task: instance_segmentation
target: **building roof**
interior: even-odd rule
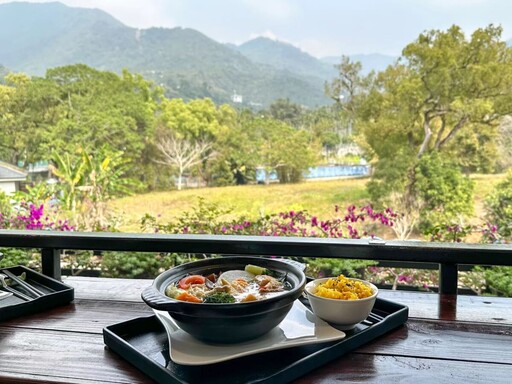
[[[22,169],[10,164],[0,161],[0,181],[4,181],[8,180],[11,181],[22,181],[26,180],[27,176],[27,173],[23,170]]]

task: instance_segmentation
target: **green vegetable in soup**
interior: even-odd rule
[[[249,264],[244,267],[246,272],[251,273],[255,275],[267,275],[275,278],[279,281],[285,283],[287,274],[285,272],[281,272],[277,271],[250,264]]]
[[[203,301],[205,303],[233,303],[235,302],[235,298],[231,294],[224,292],[216,292],[206,296]]]
[[[262,267],[250,264],[249,264],[244,267],[245,271],[254,275],[261,275],[266,274],[266,269]]]
[[[179,288],[173,284],[171,284],[166,288],[165,293],[165,295],[171,298],[175,298],[185,291],[185,290]]]

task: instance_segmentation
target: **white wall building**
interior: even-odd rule
[[[25,181],[27,177],[27,173],[21,169],[13,165],[4,162],[0,162],[0,192],[5,192],[3,193],[9,194],[13,193],[19,190],[20,182]]]

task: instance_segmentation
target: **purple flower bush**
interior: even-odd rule
[[[36,205],[22,201],[9,212],[7,214],[0,212],[0,229],[15,229],[38,230],[48,230],[69,231],[73,231],[75,228],[71,226],[68,220],[57,220],[53,219],[44,212],[45,208],[44,204]],[[53,211],[53,217],[57,217],[57,212]]]
[[[393,219],[398,215],[389,208],[382,212],[374,210],[370,205],[359,208],[353,205],[347,207],[346,212],[342,212],[338,206],[334,207],[335,216],[328,218],[322,218],[310,214],[305,210],[280,212],[276,214],[267,215],[254,220],[250,220],[244,217],[233,219],[229,221],[222,220],[221,216],[230,212],[221,210],[214,204],[210,204],[200,200],[198,207],[193,209],[193,213],[186,213],[175,222],[163,224],[158,222],[157,218],[148,214],[141,220],[143,230],[158,233],[187,234],[214,234],[237,235],[274,236],[305,237],[338,238],[358,239],[362,237],[373,237],[376,226],[393,227]]]
[[[58,219],[59,213],[57,210],[53,209],[46,213],[44,204],[36,204],[13,200],[3,194],[0,198],[0,229],[33,230],[43,230],[72,231],[76,229],[66,220]],[[1,249],[5,256],[0,262],[0,267],[16,265],[24,265],[32,268],[39,269],[40,265],[39,253],[29,249],[9,248]]]
[[[491,223],[485,222],[479,225],[463,225],[459,223],[453,223],[435,226],[427,232],[430,242],[455,242],[459,243],[469,241],[490,244],[507,243],[507,239],[501,238],[498,226]],[[393,290],[402,285],[411,285],[424,290],[430,290],[439,284],[438,270],[424,270],[408,268],[389,268],[370,266],[368,270],[370,280],[374,283],[391,286]],[[494,277],[500,273],[504,275],[503,270],[508,271],[507,267],[496,267],[486,268],[476,267],[471,271],[463,271],[459,273],[459,286],[470,290],[479,295],[490,290],[493,294],[497,293],[504,296],[512,296],[512,285],[505,287],[503,276]]]
[[[200,198],[199,205],[190,212],[186,212],[174,222],[163,224],[158,222],[157,218],[147,214],[141,221],[143,230],[159,233],[186,234],[212,234],[235,235],[274,236],[359,239],[363,237],[373,237],[378,229],[382,230],[393,226],[393,220],[398,215],[390,208],[383,211],[374,210],[370,205],[358,208],[352,204],[343,211],[336,205],[332,217],[320,217],[316,215],[312,215],[305,210],[280,212],[276,214],[266,215],[252,221],[244,217],[228,220],[221,219],[230,211],[220,209],[217,205],[206,202]],[[307,258],[303,260],[308,264],[308,272],[313,275],[331,275],[343,273],[352,276],[360,276],[362,270],[375,262],[363,260],[337,259]]]

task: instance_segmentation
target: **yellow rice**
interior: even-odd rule
[[[317,286],[315,294],[322,297],[334,299],[349,300],[353,300],[360,299],[372,296],[373,292],[369,286],[361,282],[347,278],[343,275],[336,277],[330,278],[325,282]]]

